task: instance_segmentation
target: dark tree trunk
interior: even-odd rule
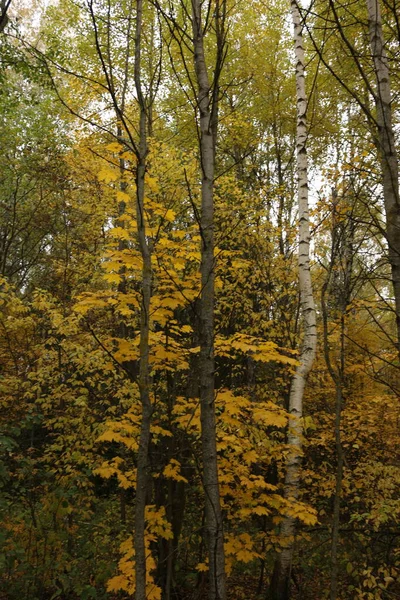
[[[209,566],[209,600],[226,600],[225,579],[223,524],[220,501],[216,441],[215,395],[214,374],[215,370],[214,349],[214,214],[213,192],[214,188],[216,126],[216,105],[217,99],[215,94],[212,102],[212,92],[209,81],[204,49],[204,34],[201,15],[202,1],[192,0],[192,20],[195,68],[198,90],[197,103],[200,116],[200,155],[202,176],[201,187],[201,215],[200,224],[202,244],[201,251],[201,292],[200,315],[200,352],[199,369],[201,420],[201,432],[206,521],[205,525],[208,548]]]

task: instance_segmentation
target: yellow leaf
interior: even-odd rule
[[[172,432],[161,427],[157,425],[153,425],[152,423],[151,428],[151,433],[154,435],[160,435],[166,437],[173,437],[173,436]]]
[[[170,209],[168,209],[164,215],[164,219],[170,222],[173,222],[175,219],[175,212]]]
[[[107,282],[112,283],[118,284],[121,282],[122,276],[117,273],[106,273],[104,276],[104,278]]]
[[[80,314],[85,314],[91,309],[98,308],[102,308],[108,305],[104,299],[91,296],[83,297],[77,303],[74,307],[74,311]]]
[[[159,192],[159,187],[156,179],[147,175],[146,176],[145,183],[147,184],[151,191],[155,193]]]
[[[125,192],[118,190],[116,196],[117,200],[121,202],[129,202],[130,200],[130,196]]]
[[[115,474],[115,469],[107,465],[108,466],[103,467],[100,467],[94,470],[94,474],[99,475],[99,476],[105,478],[103,479],[108,479],[114,476]]]
[[[257,554],[250,551],[244,548],[244,549],[238,551],[236,555],[236,559],[239,561],[246,563],[250,562],[252,560],[257,557]]]
[[[163,473],[166,478],[168,478],[172,479],[176,481],[182,481],[186,483],[188,483],[187,479],[180,475],[180,470],[181,466],[179,462],[175,459],[171,459],[168,465],[164,468]]]
[[[129,240],[131,236],[130,235],[130,234],[125,228],[121,227],[113,227],[113,228],[109,230],[108,235],[113,238],[120,239]]]
[[[253,509],[253,512],[258,515],[269,515],[270,513],[270,512],[266,507],[262,506],[258,506]]]
[[[106,146],[106,149],[110,151],[111,152],[117,153],[121,151],[123,147],[122,144],[121,144],[117,142],[112,142]]]
[[[98,178],[100,181],[104,181],[105,183],[109,183],[115,181],[119,178],[119,172],[109,167],[103,167],[99,173],[98,174]]]
[[[147,584],[146,587],[146,599],[149,600],[161,600],[161,588],[155,584]]]
[[[176,298],[167,297],[162,300],[162,306],[165,307],[173,309],[173,310],[179,306],[183,305],[184,299],[179,300]]]
[[[110,579],[107,583],[107,592],[114,592],[123,591],[130,592],[131,590],[131,585],[129,581],[125,575],[117,575]]]
[[[244,460],[246,464],[251,464],[257,462],[259,459],[259,457],[255,450],[249,450],[249,451],[243,454],[243,460]]]

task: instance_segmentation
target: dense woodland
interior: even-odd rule
[[[400,126],[400,4],[396,0],[57,0],[0,1],[0,542],[0,600],[325,600],[400,599],[400,362],[400,207],[398,161]]]

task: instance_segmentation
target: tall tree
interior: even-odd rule
[[[3,32],[8,22],[8,17],[7,12],[11,3],[11,0],[1,0],[0,5],[0,33]]]
[[[225,579],[224,541],[220,494],[219,489],[216,435],[215,398],[214,315],[215,292],[214,223],[214,198],[215,157],[217,132],[219,81],[224,57],[226,0],[217,1],[214,9],[209,6],[208,10],[214,10],[215,27],[217,38],[217,57],[214,74],[213,86],[210,84],[205,53],[204,40],[205,30],[202,17],[203,3],[199,0],[192,0],[192,27],[195,70],[198,90],[197,103],[200,120],[199,130],[201,171],[202,175],[201,188],[201,205],[200,228],[202,244],[201,249],[201,268],[200,329],[200,362],[199,360],[202,453],[203,463],[203,482],[205,497],[206,531],[207,535],[209,566],[209,600],[226,600]]]
[[[291,384],[289,399],[288,443],[289,449],[286,465],[284,492],[285,498],[297,500],[299,496],[303,438],[303,397],[307,376],[315,359],[317,341],[316,316],[310,269],[310,236],[308,194],[307,126],[307,99],[305,85],[305,63],[301,16],[297,1],[293,0],[291,5],[296,63],[297,125],[296,136],[298,191],[298,217],[299,227],[298,242],[299,246],[298,257],[300,300],[304,334],[298,365]],[[295,517],[287,514],[281,525],[281,540],[282,548],[275,565],[269,593],[270,600],[287,600],[290,596],[290,578],[296,528]]]
[[[327,278],[322,288],[321,299],[321,307],[323,323],[323,347],[326,364],[335,387],[335,446],[337,462],[332,524],[330,600],[336,600],[337,596],[339,566],[338,561],[338,550],[340,531],[340,515],[343,481],[344,453],[342,439],[342,415],[344,404],[345,376],[346,346],[346,311],[351,299],[354,237],[354,222],[350,206],[348,219],[339,218],[337,210],[339,201],[336,189],[334,189],[332,207],[332,243],[330,257],[330,263],[327,270]],[[328,304],[326,298],[328,290],[333,298],[330,303],[332,311],[336,313],[338,322],[339,334],[339,347],[338,356],[336,360],[331,356],[328,335]],[[333,322],[335,316],[331,317]]]
[[[136,600],[146,600],[146,558],[145,535],[145,513],[149,474],[149,460],[150,430],[152,411],[150,396],[149,353],[150,312],[151,287],[152,283],[151,252],[149,242],[146,236],[144,194],[147,148],[147,108],[142,87],[141,64],[141,55],[143,4],[142,0],[137,0],[136,7],[135,58],[135,69],[134,73],[135,87],[139,105],[139,141],[137,146],[136,189],[136,211],[138,242],[143,263],[141,284],[142,294],[140,313],[139,371],[138,382],[142,411],[137,468],[135,515],[135,549],[136,589],[135,596]]]
[[[137,245],[142,259],[139,346],[139,364],[137,381],[141,406],[141,420],[137,459],[134,531],[135,566],[135,600],[146,600],[146,588],[147,570],[146,565],[145,516],[149,485],[149,464],[150,430],[153,409],[150,397],[149,341],[150,329],[150,308],[152,281],[151,250],[151,241],[146,232],[145,205],[145,178],[148,149],[147,137],[149,125],[149,104],[144,91],[142,79],[143,0],[136,0],[134,51],[134,82],[135,94],[139,109],[138,126],[133,128],[125,112],[127,87],[129,83],[129,65],[131,37],[131,25],[133,18],[132,3],[128,4],[125,65],[122,70],[123,74],[121,85],[121,99],[118,98],[114,73],[115,66],[111,58],[111,38],[110,3],[108,6],[106,32],[106,47],[104,53],[99,35],[98,25],[92,2],[88,2],[92,20],[98,56],[106,79],[108,92],[117,117],[117,140],[122,143],[124,135],[127,139],[127,147],[134,153],[136,160],[135,174]],[[125,173],[125,160],[120,156],[119,163],[122,179]],[[123,200],[119,207],[120,219],[125,217],[125,204]],[[126,184],[122,180],[121,187],[122,196],[126,197]],[[129,332],[123,326],[123,333],[129,336]],[[127,289],[124,284],[120,289],[121,293]],[[123,241],[121,251],[127,245]]]
[[[391,267],[395,301],[397,332],[397,348],[400,356],[400,207],[398,158],[395,140],[392,113],[392,104],[389,65],[384,43],[380,4],[380,0],[366,0],[369,20],[369,34],[371,51],[373,60],[376,83],[374,98],[376,107],[377,139],[382,172],[383,193],[386,216],[386,230],[389,249],[389,260]]]
[[[324,31],[324,39],[319,42],[315,31],[308,27],[312,43],[322,62],[340,85],[358,104],[366,118],[380,159],[382,178],[383,195],[386,223],[385,232],[388,248],[388,257],[394,294],[395,314],[397,334],[397,352],[400,353],[400,215],[398,153],[396,147],[396,136],[393,124],[393,113],[391,91],[391,76],[383,33],[380,0],[366,0],[368,20],[368,32],[371,55],[369,61],[364,37],[359,35],[360,28],[365,30],[366,20],[359,3],[351,5],[347,2],[336,2],[329,0],[320,4],[315,13],[324,25],[317,28]],[[329,58],[327,36],[327,27],[333,32],[333,38],[340,43],[340,49],[336,49],[336,55],[345,54],[346,61],[335,61]],[[396,11],[389,5],[387,12],[395,20],[395,30],[397,25]],[[371,108],[369,100],[372,96],[375,106],[375,111]],[[375,87],[371,79],[371,72],[375,79]],[[331,21],[336,25],[332,31]]]

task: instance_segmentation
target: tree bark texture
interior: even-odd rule
[[[0,32],[1,34],[4,30],[8,22],[8,17],[7,12],[9,7],[11,3],[11,0],[1,0],[0,3]]]
[[[143,95],[141,81],[141,40],[143,4],[142,0],[137,0],[136,7],[135,58],[134,76],[136,92],[140,110],[139,131],[139,142],[137,148],[136,190],[136,207],[138,243],[143,263],[141,288],[142,294],[140,320],[139,365],[138,383],[142,410],[142,415],[137,462],[135,514],[134,522],[135,572],[136,583],[135,600],[146,600],[146,559],[145,536],[145,512],[149,473],[149,457],[150,431],[152,408],[150,397],[149,362],[149,318],[152,280],[151,259],[151,250],[147,241],[144,214],[144,192],[147,149],[147,123],[146,103]]]
[[[397,333],[397,349],[400,356],[400,207],[398,157],[395,145],[394,131],[392,121],[390,76],[388,61],[384,45],[380,5],[379,0],[366,0],[369,20],[369,30],[370,44],[374,65],[376,84],[375,101],[377,114],[378,142],[382,172],[382,180],[386,219],[386,230],[395,300]]]
[[[298,255],[300,300],[304,331],[304,336],[298,365],[291,384],[289,399],[288,443],[289,451],[287,458],[284,491],[285,499],[297,500],[299,496],[303,430],[302,419],[303,397],[306,379],[315,357],[317,336],[316,329],[316,315],[312,287],[310,268],[310,242],[308,196],[308,165],[306,145],[307,141],[307,123],[306,119],[307,101],[305,88],[304,53],[301,18],[296,0],[290,2],[294,31],[294,39],[296,63],[297,123],[296,141],[297,155],[299,230],[299,248]],[[287,600],[290,596],[290,580],[296,528],[294,518],[287,515],[282,522],[280,534],[282,549],[277,558],[270,586],[269,595],[270,600]]]
[[[195,70],[198,89],[197,104],[200,117],[200,154],[202,178],[201,185],[201,211],[200,226],[202,243],[201,254],[201,291],[200,314],[200,394],[203,473],[203,482],[205,497],[206,529],[209,563],[209,600],[226,600],[223,527],[219,490],[216,439],[215,397],[214,374],[215,369],[214,348],[214,212],[213,198],[215,157],[215,128],[211,105],[211,91],[205,58],[202,20],[201,15],[202,1],[192,0],[192,20]]]

